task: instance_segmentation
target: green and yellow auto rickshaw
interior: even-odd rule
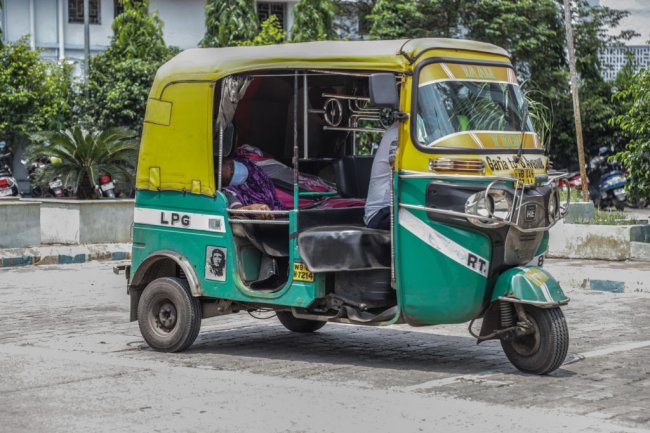
[[[365,325],[409,324],[415,326],[470,322],[470,333],[480,341],[499,338],[509,360],[521,371],[545,375],[561,366],[568,351],[568,329],[560,307],[569,301],[556,281],[542,266],[548,242],[548,230],[563,214],[555,177],[549,174],[546,152],[535,134],[507,52],[489,44],[451,39],[417,39],[388,41],[322,42],[273,46],[186,50],[159,68],[148,101],[138,162],[132,261],[127,273],[132,321],[138,320],[144,340],[155,350],[171,352],[186,350],[198,335],[202,318],[256,310],[274,310],[281,323],[292,332],[314,332],[329,322]],[[397,130],[389,171],[389,230],[365,227],[363,216],[373,162],[372,149],[363,143],[378,140],[389,125]],[[251,185],[259,196],[273,189],[278,206],[241,206],[229,191],[237,170],[230,161],[246,157],[249,170],[265,169],[266,189],[259,189],[262,179]]]

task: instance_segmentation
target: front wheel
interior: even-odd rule
[[[194,341],[198,335],[202,318],[200,301],[191,295],[189,287],[185,280],[174,278],[165,277],[156,279],[147,285],[143,292],[138,305],[138,320],[141,333],[148,345],[155,350],[163,352],[178,352],[186,350]]]
[[[288,311],[278,311],[276,314],[279,320],[285,328],[293,332],[304,333],[309,333],[314,332],[318,330],[324,326],[328,322],[322,321],[317,321],[311,320],[301,319],[294,317],[292,313]]]
[[[558,308],[543,309],[525,305],[525,312],[534,329],[533,333],[519,337],[513,337],[507,340],[501,340],[502,347],[507,357],[514,366],[523,372],[533,374],[548,374],[561,366],[565,359],[568,351],[569,339],[568,327],[562,311]]]

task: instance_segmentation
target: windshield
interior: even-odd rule
[[[467,131],[482,132],[522,132],[523,98],[519,86],[511,83],[490,81],[439,80],[421,84],[418,89],[416,128],[416,136],[419,143],[425,146],[436,146],[436,141],[448,135]],[[533,132],[532,124],[529,117],[523,130]]]

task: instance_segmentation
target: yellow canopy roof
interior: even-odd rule
[[[420,54],[433,50],[465,51],[509,57],[506,51],[494,45],[475,41],[451,39],[422,38],[412,39],[373,41],[329,41],[247,47],[209,48],[188,49],[173,58],[158,70],[150,97],[159,98],[166,85],[174,81],[195,80],[216,80],[226,75],[248,71],[273,68],[285,68],[290,69],[301,68],[360,69],[402,71],[407,69]]]

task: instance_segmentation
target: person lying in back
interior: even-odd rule
[[[263,170],[254,163],[248,159],[236,156],[235,158],[228,158],[223,161],[222,174],[222,185],[224,185],[224,193],[228,199],[230,208],[235,209],[263,211],[274,210],[286,210],[285,206],[278,200],[273,183]],[[256,218],[265,219],[273,219],[273,215],[266,213],[255,214]]]
[[[224,160],[222,174],[222,184],[229,203],[230,208],[262,211],[267,210],[285,210],[293,208],[293,169],[270,157],[264,155],[259,149],[252,146],[244,145],[235,151],[235,156]],[[338,208],[360,206],[364,205],[364,200],[335,197],[330,197],[299,198],[299,204],[300,208]],[[298,182],[301,191],[336,193],[336,186],[316,176],[300,173]],[[273,219],[273,214],[256,214],[256,218]]]

